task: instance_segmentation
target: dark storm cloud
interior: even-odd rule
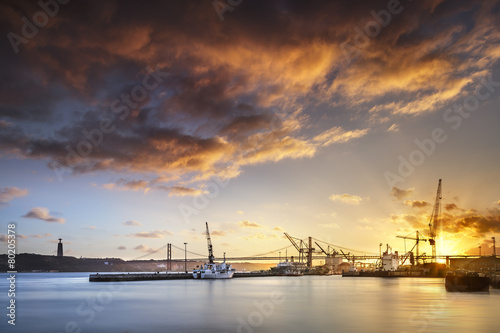
[[[440,221],[438,225],[439,233],[443,232],[449,234],[459,234],[465,237],[475,237],[479,238],[500,232],[500,209],[492,208],[494,209],[488,209],[482,213],[474,209],[464,210],[460,209],[442,213]],[[418,214],[408,213],[410,214],[392,215],[390,219],[394,224],[402,226],[405,225],[414,230],[428,230],[428,226],[430,217],[429,214],[422,213]],[[404,231],[409,231],[405,229]]]
[[[447,213],[443,214],[443,230],[450,233],[458,233],[462,232],[466,233],[469,232],[477,237],[484,237],[490,234],[494,234],[500,232],[500,210],[496,209],[491,209],[482,214],[471,210],[464,213],[453,215]]]
[[[321,133],[305,136],[310,120],[304,109],[318,103],[349,104],[371,113],[364,118],[382,122],[389,116],[434,111],[462,93],[473,75],[485,73],[499,57],[498,6],[496,1],[484,1],[479,5],[464,1],[366,1],[245,1],[221,22],[210,1],[147,2],[123,1],[72,1],[59,7],[59,12],[15,53],[8,38],[4,38],[0,53],[2,81],[0,85],[0,122],[13,122],[0,127],[0,146],[3,152],[23,157],[46,159],[55,170],[78,173],[107,170],[152,174],[137,185],[121,183],[116,186],[136,189],[140,185],[147,189],[151,182],[180,195],[202,192],[177,183],[205,180],[212,176],[233,177],[239,174],[242,166],[287,158],[311,157],[324,145],[345,142],[366,135],[368,131],[344,129],[368,125],[337,124]],[[23,17],[30,19],[41,8],[33,1],[7,1],[0,4],[0,29],[5,37],[10,32],[22,35]],[[394,11],[380,32],[360,46],[356,28],[364,29],[390,9]],[[131,98],[140,88],[147,92],[144,98]],[[102,120],[113,130],[102,131]],[[147,81],[153,71],[162,76]],[[388,105],[385,99],[389,96],[395,101]],[[276,122],[277,109],[282,113]],[[85,139],[92,145],[83,147]]]

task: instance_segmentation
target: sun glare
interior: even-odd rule
[[[437,250],[438,256],[455,255],[462,254],[463,250],[459,247],[460,239],[444,239],[443,237],[439,237],[436,243],[437,245]]]

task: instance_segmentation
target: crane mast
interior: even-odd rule
[[[439,179],[436,197],[433,210],[429,224],[429,242],[432,248],[432,257],[435,262],[436,259],[436,239],[438,231],[438,227],[440,224],[441,202],[442,197],[441,184],[442,179]]]
[[[306,247],[305,241],[301,240],[300,241],[300,245],[295,242],[294,237],[292,237],[288,234],[285,232],[284,234],[297,250],[299,253],[299,263],[300,261],[301,263],[307,254],[307,267],[312,267],[312,255],[315,248],[312,248],[312,237],[308,237],[308,246]]]
[[[214,258],[212,245],[210,235],[208,226],[208,222],[206,222],[206,235],[208,246],[208,252],[209,254],[208,259],[210,264],[213,264],[214,262]]]

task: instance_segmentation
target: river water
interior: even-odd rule
[[[16,275],[16,326],[8,325],[9,286],[8,275],[4,273],[0,275],[0,296],[2,312],[0,332],[35,332],[39,333],[80,332],[115,332],[119,333],[174,332],[235,332],[240,333],[275,332],[378,332],[382,333],[439,332],[495,333],[500,332],[500,290],[492,290],[488,293],[446,293],[442,279],[422,278],[344,278],[337,276],[270,277],[254,278],[237,278],[229,280],[182,280],[105,283],[88,283],[88,273],[24,273]]]

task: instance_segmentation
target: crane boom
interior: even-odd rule
[[[329,255],[316,241],[315,243],[323,253],[327,256],[329,256]]]
[[[442,193],[441,184],[442,179],[439,179],[436,197],[434,205],[433,210],[429,224],[429,242],[432,247],[432,254],[433,260],[436,260],[436,239],[438,231],[438,227],[440,224],[440,218]]]
[[[347,260],[349,261],[349,259],[347,255],[341,250],[343,249],[340,249],[340,251],[342,254],[346,259]]]
[[[210,235],[208,226],[208,222],[206,222],[206,235],[208,246],[208,252],[209,254],[208,259],[210,264],[213,264],[214,262],[214,258],[212,245]]]
[[[419,236],[421,235],[419,231],[416,231],[416,237],[402,236],[395,236],[398,238],[403,238],[405,241],[405,250],[406,248],[406,239],[415,240],[416,242],[412,249],[411,248],[410,253],[416,246],[416,253],[417,263],[418,265],[419,251],[419,242],[423,241],[425,242],[428,240]],[[402,264],[400,265],[403,265],[406,258],[405,258]]]
[[[299,253],[302,252],[298,244],[294,241],[292,237],[290,236],[285,232],[286,233],[284,233],[287,238],[297,250]]]

